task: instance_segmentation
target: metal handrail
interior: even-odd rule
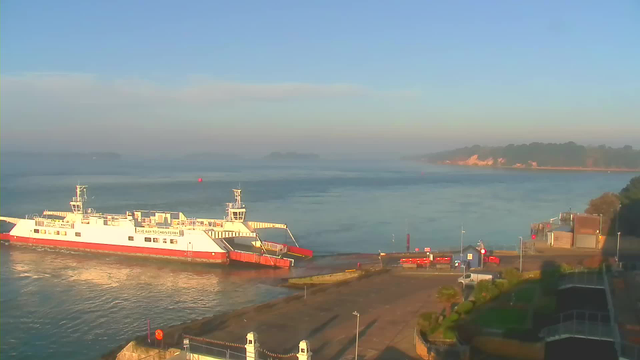
[[[560,287],[565,286],[575,285],[580,286],[587,286],[604,287],[604,280],[602,276],[598,272],[581,270],[566,272],[563,277],[560,281]]]
[[[541,336],[547,339],[557,337],[567,337],[572,336],[590,338],[608,340],[613,340],[613,336],[614,331],[611,325],[606,323],[595,322],[579,320],[574,320],[565,322],[545,328],[541,331]]]
[[[200,343],[190,342],[189,347],[188,354],[194,354],[209,355],[228,360],[234,359],[242,360],[246,359],[246,354],[237,353],[228,349],[224,349],[211,346]]]
[[[603,263],[602,270],[604,285],[608,308],[610,315],[610,322],[613,329],[613,333],[612,335],[619,358],[621,355],[622,350],[621,345],[621,341],[619,331],[617,324],[617,316],[614,309],[611,294],[611,290],[609,284],[608,278],[604,264]]]

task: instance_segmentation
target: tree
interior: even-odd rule
[[[603,234],[611,234],[616,230],[609,225],[616,219],[621,203],[620,196],[611,192],[607,192],[596,198],[591,200],[588,207],[585,211],[586,214],[602,215],[602,222]]]
[[[630,182],[620,192],[619,196],[621,205],[619,218],[621,231],[628,235],[631,235],[640,237],[640,212],[640,176],[636,176],[630,180]]]
[[[461,295],[459,291],[455,287],[451,286],[441,286],[436,293],[436,297],[439,302],[443,303],[446,307],[447,317],[450,313],[452,304],[461,300]]]
[[[492,281],[486,280],[482,280],[476,284],[474,289],[473,296],[477,304],[483,303],[492,299],[500,294],[500,291],[495,285]]]

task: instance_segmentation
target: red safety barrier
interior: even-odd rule
[[[307,257],[313,257],[313,251],[311,250],[306,249],[293,246],[288,246],[288,252],[293,254],[302,256]]]
[[[259,254],[242,252],[236,251],[229,251],[229,259],[235,261],[250,263],[258,264],[268,266],[280,267],[284,268],[288,268],[292,266],[293,261],[289,259],[285,259],[277,258],[273,257],[263,256]]]

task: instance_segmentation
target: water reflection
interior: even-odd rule
[[[275,286],[290,273],[286,270],[230,268],[203,264],[183,264],[162,260],[63,252],[55,250],[1,246],[1,313],[3,329],[13,329],[3,333],[0,346],[2,355],[25,359],[39,357],[55,359],[82,359],[96,357],[110,348],[131,337],[146,331],[146,320],[150,319],[153,327],[162,327],[251,305],[290,294],[292,290]],[[77,347],[79,340],[84,346]]]

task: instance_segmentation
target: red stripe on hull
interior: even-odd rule
[[[39,246],[54,247],[86,251],[111,253],[138,256],[147,256],[162,257],[186,261],[196,261],[229,264],[227,253],[223,252],[218,252],[214,253],[210,252],[178,250],[141,247],[117,245],[103,244],[47,239],[43,239],[23,237],[6,234],[0,234],[0,240],[4,240],[18,245]]]
[[[291,268],[293,260],[284,258],[284,259],[269,257],[254,253],[241,252],[237,251],[230,251],[229,256],[230,260],[234,261],[270,266],[274,267],[287,268]]]

